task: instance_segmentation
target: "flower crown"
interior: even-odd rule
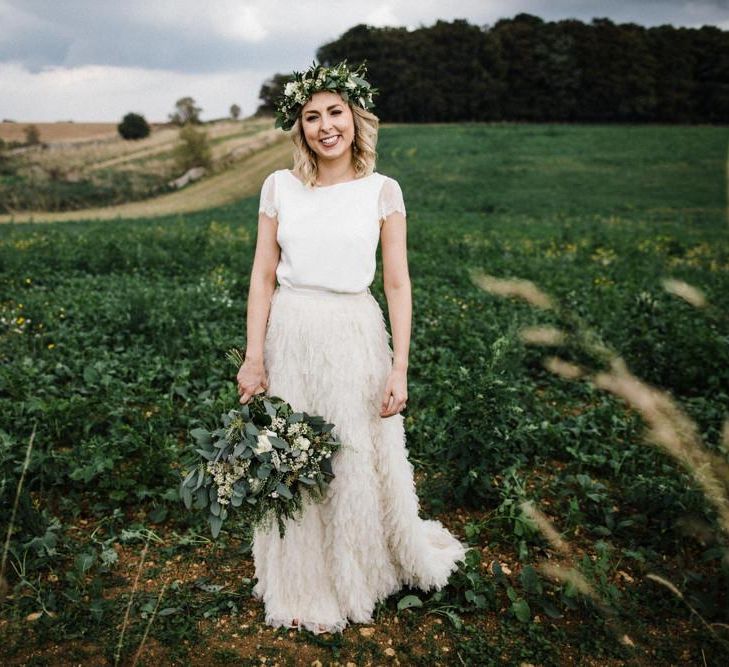
[[[332,67],[327,67],[315,62],[304,72],[293,72],[293,79],[286,84],[282,95],[276,102],[276,126],[288,131],[294,124],[301,108],[315,92],[324,91],[339,92],[345,101],[349,101],[365,109],[374,107],[372,96],[380,91],[370,85],[363,77],[366,72],[366,66],[363,62],[358,68],[351,70],[345,60]]]

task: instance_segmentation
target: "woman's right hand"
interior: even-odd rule
[[[238,390],[241,404],[246,404],[254,394],[265,392],[268,388],[268,380],[263,362],[252,362],[246,359],[240,368],[237,375]],[[257,391],[260,387],[262,391]]]

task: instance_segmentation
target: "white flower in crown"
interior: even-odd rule
[[[298,83],[294,81],[292,81],[287,83],[284,90],[284,94],[285,96],[289,96],[293,94],[297,89],[298,87]]]
[[[346,83],[345,85],[347,89],[351,90],[356,89],[357,85],[354,80],[351,77]]]

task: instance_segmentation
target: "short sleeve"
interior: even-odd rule
[[[379,220],[385,219],[392,213],[397,211],[406,216],[406,211],[402,193],[399,183],[394,179],[388,177],[381,188],[379,202]]]
[[[261,189],[259,209],[259,213],[263,213],[272,218],[278,216],[278,209],[276,202],[275,173],[271,173],[265,180]]]

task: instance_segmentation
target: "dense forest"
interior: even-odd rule
[[[345,58],[351,63],[367,62],[369,81],[380,90],[375,109],[381,120],[395,122],[497,121],[502,120],[541,121],[710,123],[729,123],[729,32],[709,25],[698,29],[664,25],[649,28],[632,23],[616,24],[606,18],[594,18],[590,24],[573,19],[550,22],[523,12],[510,19],[501,19],[492,26],[478,26],[461,19],[413,29],[358,25],[316,51],[317,60],[329,66]],[[262,85],[260,113],[268,113],[291,74],[277,74]]]

